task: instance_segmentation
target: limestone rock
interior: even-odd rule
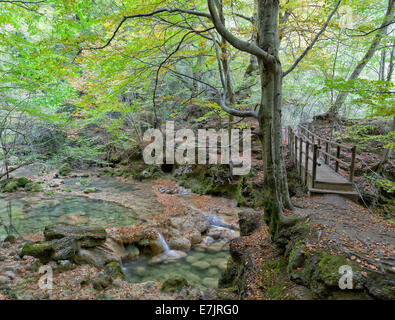
[[[90,264],[95,266],[99,268],[103,268],[107,263],[114,262],[118,262],[118,258],[104,251],[99,248],[94,248],[92,249],[83,249],[79,250],[78,254],[74,257],[74,261],[78,264]]]
[[[180,290],[184,287],[190,286],[189,285],[187,281],[184,277],[180,276],[173,276],[169,278],[162,284],[162,285],[160,289],[163,292],[172,292]]]
[[[125,279],[125,275],[123,270],[121,266],[118,262],[109,262],[105,267],[105,273],[114,279],[117,278]]]
[[[50,240],[59,239],[67,237],[71,237],[79,241],[82,248],[91,248],[103,244],[106,240],[107,235],[104,229],[100,227],[80,226],[76,226],[65,224],[56,224],[45,227],[44,234],[46,240]]]
[[[191,243],[188,239],[181,237],[182,238],[174,239],[170,240],[168,243],[169,247],[172,249],[176,250],[189,251],[191,247]]]

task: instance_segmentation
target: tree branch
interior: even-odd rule
[[[247,52],[254,55],[268,63],[276,63],[276,58],[257,46],[246,41],[239,39],[226,29],[218,15],[217,11],[215,7],[214,0],[207,0],[212,19],[218,33],[223,37],[234,47],[242,51]]]
[[[186,13],[206,18],[211,19],[211,18],[210,14],[202,12],[197,11],[178,8],[171,9],[165,8],[161,8],[163,9],[158,9],[146,14],[137,14],[133,15],[125,16],[123,18],[113,33],[113,34],[107,42],[103,46],[90,48],[88,49],[93,50],[98,50],[102,49],[106,47],[111,43],[126,20],[130,19],[146,17],[151,17],[161,13]]]
[[[318,40],[320,36],[324,33],[332,18],[334,16],[338,9],[340,5],[342,0],[339,0],[336,5],[335,7],[329,16],[326,22],[323,27],[313,40],[311,43],[299,57],[289,69],[283,73],[283,77],[287,76],[288,74],[294,70],[307,54],[314,46]]]

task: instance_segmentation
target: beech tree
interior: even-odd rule
[[[287,71],[283,72],[279,54],[279,28],[278,24],[279,18],[279,0],[266,0],[258,1],[257,12],[255,21],[257,33],[255,43],[247,42],[233,35],[225,26],[221,3],[215,0],[207,0],[209,14],[195,9],[175,8],[159,8],[149,13],[125,16],[105,45],[96,49],[101,49],[110,44],[125,21],[129,19],[135,19],[143,17],[159,15],[163,13],[177,13],[191,15],[207,19],[212,22],[216,30],[226,42],[235,48],[256,57],[258,61],[261,86],[261,97],[258,110],[238,110],[228,105],[230,88],[228,80],[229,72],[221,69],[225,64],[219,63],[219,67],[223,86],[222,92],[218,92],[220,104],[223,110],[232,116],[243,117],[252,117],[258,119],[259,125],[258,134],[262,147],[265,177],[264,182],[264,205],[265,213],[264,218],[274,238],[282,227],[294,224],[298,219],[284,216],[284,207],[292,208],[289,197],[282,146],[281,114],[283,77],[293,71],[312,48],[326,29],[330,21],[340,6],[341,0],[338,1],[320,31],[310,44]],[[218,46],[214,38],[213,41],[217,51],[217,56],[220,61]],[[209,32],[210,28],[204,31]]]

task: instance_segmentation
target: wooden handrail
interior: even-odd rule
[[[350,170],[349,181],[353,183],[355,170],[356,150],[356,146],[351,147],[323,138],[312,132],[302,125],[297,126],[301,129],[297,134],[293,129],[289,127],[288,132],[288,144],[291,155],[295,162],[299,172],[302,176],[303,148],[303,143],[305,143],[305,175],[304,174],[305,181],[307,181],[308,161],[313,160],[313,166],[312,170],[313,176],[312,180],[313,187],[316,180],[317,170],[317,166],[321,166],[318,160],[321,154],[325,155],[325,164],[329,165],[329,160],[335,160],[335,171],[339,172],[339,164],[341,164]],[[351,163],[346,162],[340,158],[341,152],[341,148],[351,150],[352,154],[351,159]],[[336,156],[330,152],[330,147],[336,146]],[[313,152],[313,157],[309,156],[310,150],[310,146]],[[325,144],[325,151],[321,149]],[[311,135],[312,139],[309,139]]]
[[[313,136],[320,140],[328,143],[332,145],[337,147],[337,146],[345,149],[352,150],[353,147],[348,146],[346,145],[331,141],[327,139],[323,138],[312,132],[305,127],[301,125],[298,125],[298,127],[299,127],[311,134]]]

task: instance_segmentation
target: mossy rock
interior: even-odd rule
[[[116,262],[110,262],[112,263],[108,263],[105,267],[105,273],[113,278],[117,278],[118,277],[122,279],[123,280],[125,280],[125,275],[123,270],[120,264]]]
[[[67,237],[71,237],[80,242],[82,248],[90,248],[98,246],[104,243],[106,240],[107,235],[105,229],[100,227],[86,226],[79,226],[64,224],[53,224],[45,227],[44,232],[45,239],[48,241],[57,239],[61,239]]]
[[[69,163],[66,163],[64,164],[58,169],[57,174],[60,176],[68,176],[71,172],[71,167]]]
[[[112,278],[109,275],[105,274],[100,274],[98,277],[92,280],[92,284],[94,289],[97,290],[103,290],[111,286],[113,282]]]
[[[42,186],[37,182],[30,182],[25,185],[25,191],[32,192],[42,192],[44,190]]]
[[[17,178],[16,180],[18,187],[23,188],[25,187],[27,183],[31,182],[28,178],[24,177],[19,177],[21,178]]]
[[[82,191],[86,194],[88,194],[96,192],[98,190],[95,188],[86,188]]]
[[[169,278],[161,285],[160,291],[168,293],[178,291],[182,289],[183,287],[187,287],[189,286],[188,282],[184,277],[180,276],[173,276]]]
[[[11,181],[7,183],[3,189],[3,192],[10,193],[14,192],[18,190],[18,185],[17,181],[11,180]]]
[[[52,242],[44,241],[40,241],[42,242],[29,242],[24,245],[21,252],[21,257],[28,256],[32,256],[38,259],[44,264],[48,263],[51,260],[55,253],[55,250]]]
[[[236,197],[238,188],[238,184],[235,180],[230,171],[229,166],[223,165],[213,165],[209,166],[201,165],[196,165],[188,169],[183,170],[177,169],[175,173],[181,186],[188,188],[193,192],[201,194],[207,194],[217,196],[222,196],[230,198]]]

